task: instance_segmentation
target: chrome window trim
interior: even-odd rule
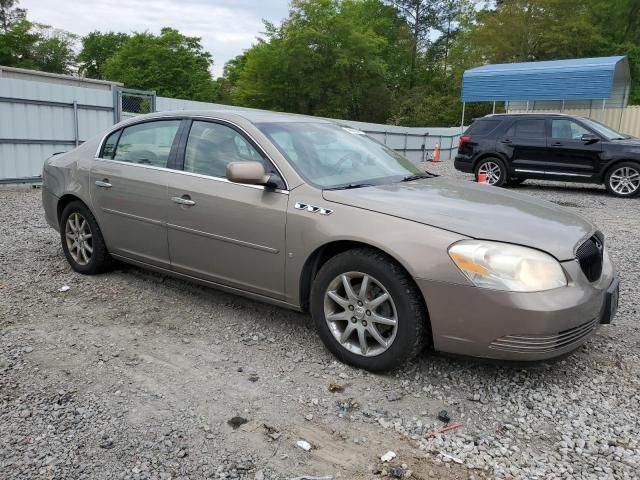
[[[276,189],[275,191],[280,193],[289,192],[288,181],[277,164],[254,137],[241,126],[229,120],[217,117],[213,117],[204,115],[197,115],[193,116],[171,117],[160,117],[142,120],[138,122],[132,121],[111,130],[104,135],[99,143],[98,147],[94,156],[94,160],[107,161],[116,161],[111,159],[105,159],[100,157],[104,141],[115,131],[139,124],[154,121],[189,120],[210,120],[229,125],[238,129],[252,141],[258,148],[260,153],[272,164],[279,174],[285,185],[285,189]],[[166,170],[185,173],[193,173],[180,170],[170,169],[166,168]],[[222,177],[216,177],[201,175],[204,177],[218,180]],[[250,185],[246,184],[237,184],[242,185],[264,188],[263,186]],[[120,163],[131,164],[127,162]],[[157,168],[164,168],[162,167],[154,167]]]
[[[115,163],[116,164],[125,165],[148,169],[163,171],[171,173],[192,176],[240,186],[262,190],[267,190],[282,194],[289,195],[290,191],[283,189],[268,189],[262,185],[256,185],[244,183],[232,182],[226,178],[222,177],[216,177],[173,169],[165,167],[160,167],[116,160],[94,157],[95,161]]]

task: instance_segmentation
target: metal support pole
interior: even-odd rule
[[[461,127],[461,134],[464,130],[464,122],[465,116],[466,102],[463,102],[462,114]]]
[[[493,106],[492,113],[495,114],[496,112],[496,101],[493,101]]]
[[[562,100],[561,113],[564,112],[565,108],[565,101],[564,99]]]
[[[74,132],[75,136],[74,139],[76,148],[79,144],[79,131],[78,110],[78,105],[76,100],[74,100],[73,102],[73,106],[74,128]]]
[[[508,113],[509,113],[509,103],[508,99],[505,103],[505,112]]]
[[[529,110],[529,100],[527,100],[526,105],[526,112],[530,111]]]

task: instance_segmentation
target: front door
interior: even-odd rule
[[[547,143],[544,119],[525,119],[523,118],[515,121],[503,136],[497,140],[502,143],[505,151],[510,152],[511,168],[511,173],[516,176],[520,173],[529,176],[544,175],[544,165],[548,158]]]
[[[171,201],[168,213],[168,231],[171,265],[175,271],[224,285],[279,299],[284,298],[285,228],[288,193],[258,186],[232,183],[226,179],[226,165],[234,161],[261,161],[269,173],[273,167],[257,146],[231,125],[209,121],[194,121],[190,129],[183,157],[183,170],[174,172],[169,184],[168,196]]]
[[[570,179],[590,179],[597,171],[599,164],[599,158],[602,150],[601,141],[583,141],[582,136],[586,134],[597,135],[571,119],[565,118],[551,119],[551,135],[548,142],[549,146],[550,157],[545,168],[547,175],[551,177]]]
[[[136,124],[115,132],[107,138],[98,159],[93,161],[90,175],[92,203],[108,249],[111,253],[156,266],[169,268],[169,256],[166,227],[167,205],[167,182],[170,172],[166,169],[181,120],[163,120]]]

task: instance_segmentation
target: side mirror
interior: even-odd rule
[[[239,183],[261,185],[267,185],[270,180],[270,175],[266,174],[264,167],[260,162],[252,161],[240,161],[229,163],[226,168],[226,175],[228,180],[235,183]]]
[[[596,142],[600,140],[600,139],[597,135],[589,133],[587,133],[582,135],[581,140],[587,144],[591,144]]]

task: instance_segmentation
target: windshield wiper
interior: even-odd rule
[[[349,183],[349,184],[332,187],[322,189],[325,190],[339,190],[354,189],[358,188],[374,186],[374,184],[368,183]]]
[[[400,181],[405,182],[413,181],[415,180],[427,178],[433,178],[437,176],[437,175],[426,172],[425,173],[409,175],[410,176],[406,176]]]

